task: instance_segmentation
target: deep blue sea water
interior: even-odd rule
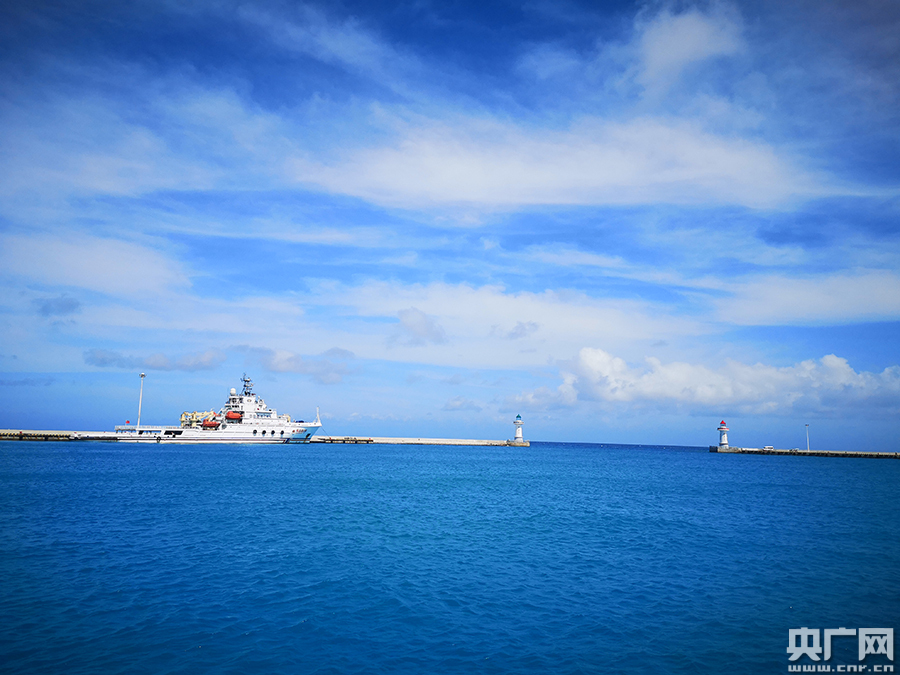
[[[789,628],[900,627],[900,461],[709,454],[705,449],[534,443],[530,448],[348,445],[196,446],[0,442],[0,668],[7,673],[786,673]],[[858,664],[855,639],[844,638],[831,662]]]

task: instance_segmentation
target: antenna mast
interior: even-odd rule
[[[145,373],[141,372],[140,375],[140,387],[139,406],[137,422],[137,430],[141,429],[140,428],[140,420],[141,416],[142,400],[143,384],[145,376]]]

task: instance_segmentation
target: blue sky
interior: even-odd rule
[[[808,422],[814,447],[896,449],[900,421],[900,6],[892,2],[477,3],[87,2],[6,3],[0,30],[0,298],[2,427],[102,429],[135,417],[139,371],[147,371],[143,419],[174,424],[183,410],[216,408],[246,370],[270,404],[301,419],[321,408],[326,433],[504,438],[520,412],[532,439],[701,445],[715,442],[718,420],[728,420],[733,444],[803,446]]]

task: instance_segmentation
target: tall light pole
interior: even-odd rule
[[[809,430],[809,424],[806,424],[805,426],[806,428],[807,445],[807,449],[808,453],[810,449],[809,440],[809,433],[808,428]]]
[[[142,405],[142,400],[143,382],[145,377],[145,373],[141,372],[140,375],[141,380],[140,381],[140,387],[139,406],[137,422],[137,430],[141,429],[140,428],[141,409]]]

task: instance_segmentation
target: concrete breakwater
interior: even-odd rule
[[[106,441],[116,441],[116,432],[95,431],[97,432],[54,430],[31,430],[9,429],[0,429],[0,440],[39,441],[68,441],[83,440]]]
[[[330,436],[314,436],[309,441],[315,443],[364,444],[436,445],[465,446],[501,446],[530,447],[530,441],[420,438],[380,437]],[[33,441],[117,441],[115,432],[95,432],[52,430],[33,430],[1,429],[0,440]]]
[[[0,440],[16,440],[39,441],[71,441],[73,432],[56,430],[24,430],[4,429],[0,431]]]
[[[444,439],[438,438],[374,437],[329,436],[314,436],[309,440],[313,443],[336,443],[359,444],[386,444],[409,445],[441,445],[464,446],[501,446],[530,447],[530,441],[503,440]]]
[[[789,449],[776,449],[771,447],[759,448],[750,448],[709,446],[709,452],[714,453],[745,454],[805,456],[864,458],[893,459],[900,459],[900,452],[876,452],[854,451],[811,450]]]

